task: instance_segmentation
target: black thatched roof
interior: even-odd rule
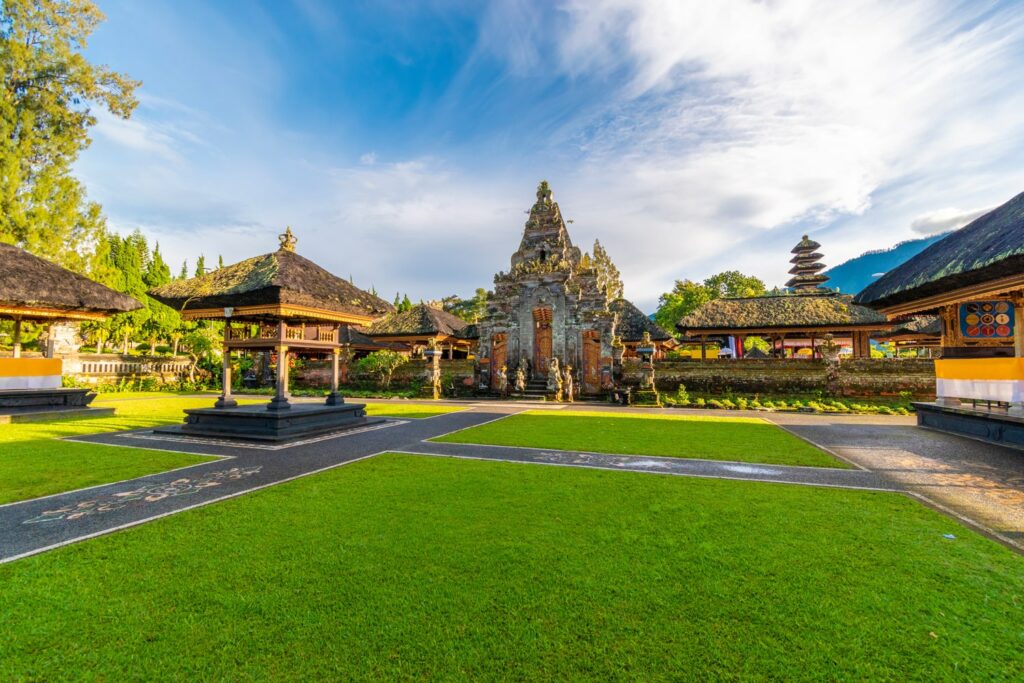
[[[400,336],[457,336],[457,332],[465,328],[467,324],[464,320],[446,311],[423,304],[419,304],[403,312],[394,312],[366,328],[366,333],[372,337],[385,336],[389,337]]]
[[[851,296],[825,292],[808,294],[773,295],[760,297],[716,299],[704,304],[692,314],[681,319],[676,327],[685,334],[706,329],[749,329],[768,330],[780,328],[809,328],[862,326],[887,327],[885,317],[871,309],[851,303]]]
[[[811,252],[820,248],[822,246],[815,241],[810,239],[807,235],[803,235],[801,241],[796,244],[791,251],[791,253],[797,254],[801,252]]]
[[[367,350],[372,349],[380,349],[403,350],[406,348],[401,343],[381,342],[373,339],[366,335],[363,329],[354,325],[342,325],[339,334],[339,343],[343,346],[349,346]]]
[[[471,323],[456,332],[455,336],[460,339],[473,340],[479,339],[479,326],[475,323]]]
[[[856,295],[855,302],[882,309],[1024,272],[1024,192],[1006,203],[935,243],[901,265],[891,270]]]
[[[134,299],[10,244],[0,243],[0,306],[12,308],[31,308],[110,315],[142,308],[142,304]]]
[[[609,310],[617,315],[618,319],[616,330],[621,340],[627,342],[637,342],[642,340],[644,331],[649,332],[652,341],[666,341],[674,338],[627,299],[620,299],[613,300],[609,305]]]
[[[263,305],[288,305],[308,307],[338,313],[374,317],[386,314],[395,309],[391,304],[330,273],[311,261],[287,249],[281,249],[273,253],[255,257],[214,271],[206,275],[185,280],[177,280],[152,290],[149,295],[177,310],[194,310]]]

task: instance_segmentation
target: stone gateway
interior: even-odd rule
[[[497,390],[499,369],[505,366],[537,383],[547,380],[552,359],[557,359],[561,365],[577,369],[576,383],[582,393],[593,394],[613,388],[617,362],[616,349],[621,350],[621,311],[633,306],[615,306],[622,298],[623,285],[618,271],[599,242],[595,242],[592,254],[583,252],[572,243],[558,205],[547,182],[539,184],[519,248],[512,254],[510,271],[498,273],[494,279],[495,286],[486,314],[478,325],[480,373],[482,378],[488,378],[491,390]]]

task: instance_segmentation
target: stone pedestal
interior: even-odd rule
[[[342,431],[385,421],[380,418],[366,418],[364,404],[325,405],[294,403],[285,411],[269,409],[267,405],[249,405],[232,408],[211,408],[186,410],[185,424],[158,428],[153,431],[158,433],[267,442],[285,442]]]

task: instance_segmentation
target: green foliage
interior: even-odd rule
[[[763,281],[755,277],[744,275],[738,271],[726,271],[712,276],[699,283],[689,280],[677,280],[672,291],[662,294],[659,300],[659,307],[654,316],[655,321],[667,331],[674,331],[677,322],[711,300],[721,298],[743,298],[763,295],[766,291]]]
[[[90,0],[5,0],[0,6],[0,153],[0,241],[12,243],[76,271],[105,280],[95,260],[103,257],[105,224],[99,205],[87,200],[82,184],[72,176],[72,167],[80,152],[89,144],[88,131],[97,121],[90,108],[96,104],[119,117],[128,118],[137,104],[133,92],[139,84],[107,68],[90,64],[83,55],[87,39],[104,17]]]
[[[490,292],[483,288],[477,288],[473,297],[467,299],[463,299],[455,295],[444,298],[441,303],[443,309],[469,323],[476,323],[486,315],[488,301],[490,297]]]
[[[355,362],[355,368],[357,372],[368,374],[377,378],[382,389],[389,389],[394,371],[408,360],[403,354],[389,349],[383,349],[369,354]]]
[[[197,260],[196,264],[196,268],[194,273],[194,277],[201,277],[206,275],[205,257],[204,255],[200,255]]]

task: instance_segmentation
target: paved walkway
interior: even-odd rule
[[[533,405],[491,403],[466,405],[467,410],[420,420],[393,420],[356,430],[285,445],[227,443],[217,440],[158,435],[149,430],[108,433],[74,438],[87,442],[215,455],[215,461],[126,481],[0,506],[0,562],[5,562],[329,469],[385,452],[397,451],[413,454],[702,477],[877,490],[910,491],[943,510],[994,533],[1004,541],[1024,551],[1024,453],[916,428],[912,419],[875,416],[834,416],[756,413],[862,467],[854,470],[755,464],[747,463],[429,442],[428,439],[537,407]],[[618,407],[575,404],[572,409],[623,411]],[[637,411],[679,414],[683,411]]]
[[[1024,552],[1024,451],[917,427],[915,417],[805,415],[789,413],[777,413],[764,416],[788,430],[894,482],[948,513],[982,526],[1005,542]]]

